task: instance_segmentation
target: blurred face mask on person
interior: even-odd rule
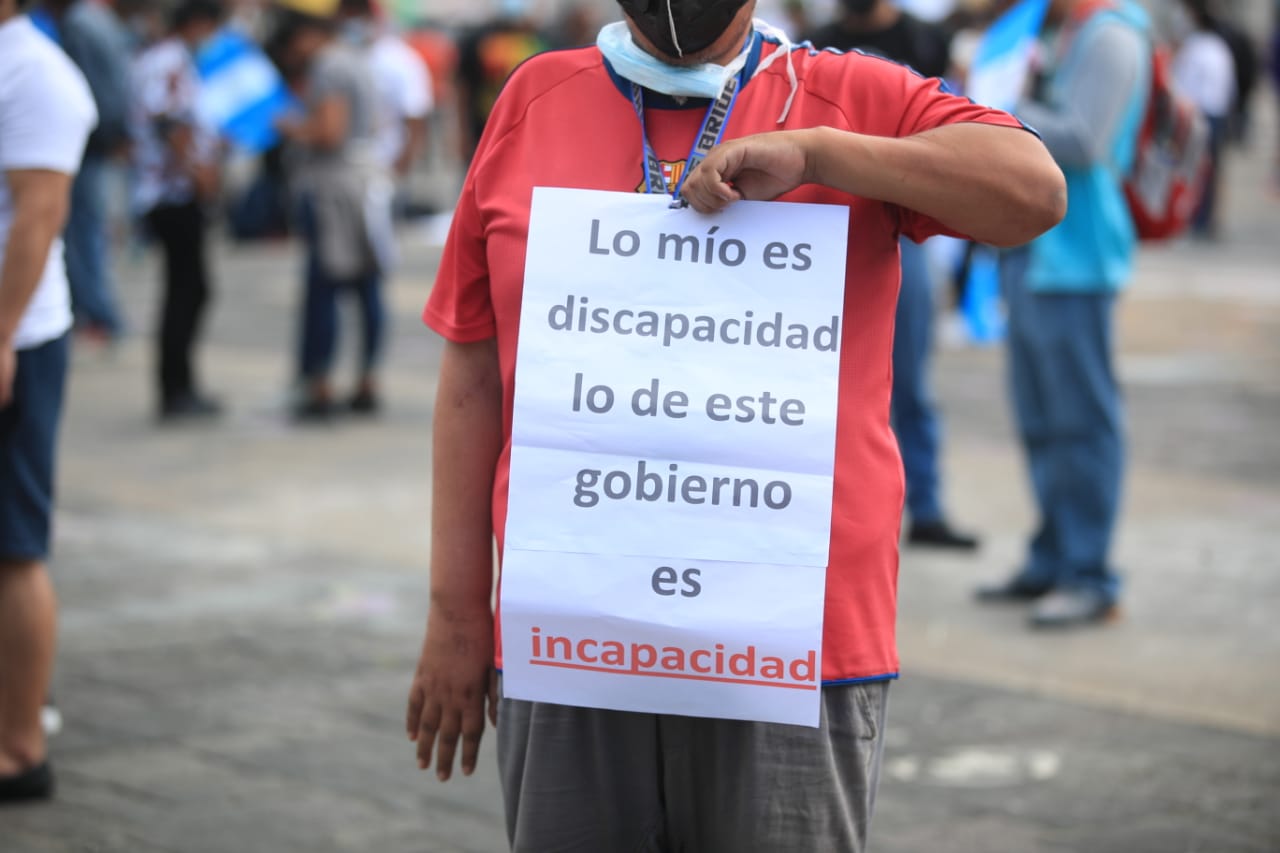
[[[689,30],[680,29],[685,12],[677,16],[676,7],[682,0],[649,0],[648,5],[667,10],[670,2],[671,19],[667,21],[667,43],[673,45],[670,54],[649,36],[653,21],[643,26],[627,13],[632,24],[655,48],[671,58],[667,62],[637,44],[627,23],[619,22],[605,26],[598,35],[597,46],[616,72],[623,77],[649,90],[678,97],[717,98],[728,79],[738,73],[746,63],[749,40],[732,60],[723,65],[711,62],[680,61],[682,55],[675,52],[674,42],[681,42],[683,56],[692,58],[711,47],[735,25],[739,16],[748,13],[753,5],[743,0],[717,0],[703,0],[703,11],[717,11],[720,25],[708,40],[701,23]],[[619,0],[625,11],[632,0]],[[743,24],[743,35],[749,25],[749,17]],[[671,36],[672,21],[675,21],[675,38]]]
[[[374,23],[366,18],[358,17],[352,17],[343,21],[339,31],[343,41],[350,45],[357,47],[364,47],[373,42],[376,31]]]
[[[499,17],[505,20],[519,21],[528,17],[529,11],[527,0],[500,0],[499,4],[498,13]]]
[[[708,48],[723,35],[747,0],[618,0],[626,15],[649,42],[663,54],[676,59],[694,55]]]

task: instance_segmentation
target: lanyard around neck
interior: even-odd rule
[[[742,84],[740,72],[727,79],[720,94],[710,105],[686,161],[686,166],[672,191],[674,207],[681,205],[680,191],[686,178],[705,158],[723,136],[728,119]],[[645,185],[647,193],[664,195],[667,191],[667,183],[661,164],[650,143],[646,128],[643,90],[639,85],[631,83],[632,102],[640,122],[645,164]]]

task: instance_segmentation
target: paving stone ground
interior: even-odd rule
[[[64,435],[55,576],[63,605],[56,693],[67,727],[52,747],[62,791],[54,804],[0,810],[0,851],[116,851],[134,853],[501,851],[504,840],[491,747],[474,778],[442,784],[416,771],[400,718],[425,614],[430,422],[439,343],[416,322],[439,253],[422,228],[406,235],[406,270],[391,287],[394,331],[387,371],[388,411],[379,421],[300,430],[284,418],[298,285],[296,246],[219,247],[219,295],[203,359],[209,386],[226,395],[231,415],[218,426],[162,431],[151,420],[149,341],[156,276],[154,258],[121,258],[119,276],[134,334],[112,353],[77,352]],[[892,688],[888,746],[871,848],[881,853],[1266,853],[1280,850],[1280,633],[1275,612],[1280,599],[1280,255],[1280,198],[1270,192],[1262,138],[1252,156],[1233,165],[1227,243],[1177,245],[1147,252],[1120,311],[1121,369],[1128,393],[1132,463],[1117,554],[1127,576],[1126,619],[1103,630],[1052,636],[1028,633],[1018,612],[980,610],[968,600],[971,586],[1012,568],[1032,521],[1022,464],[1011,441],[999,349],[942,348],[936,383],[948,417],[947,488],[954,516],[985,533],[984,549],[972,559],[905,552],[901,571],[902,680]]]

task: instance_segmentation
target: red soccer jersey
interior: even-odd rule
[[[424,319],[430,327],[453,342],[475,342],[496,336],[504,391],[504,442],[493,489],[493,521],[501,552],[506,518],[516,351],[532,190],[536,186],[643,192],[645,173],[640,125],[626,84],[612,72],[595,47],[541,54],[524,63],[509,80],[491,116],[464,185]],[[842,337],[830,555],[827,574],[822,669],[824,683],[896,676],[898,665],[894,634],[900,522],[904,490],[902,464],[889,421],[892,335],[900,276],[898,234],[918,240],[946,231],[938,222],[912,211],[809,184],[782,197],[786,201],[845,205],[850,211]],[[744,85],[726,125],[725,139],[776,130],[827,126],[869,135],[903,137],[951,123],[980,122],[1020,128],[1016,119],[945,92],[938,80],[921,78],[902,66],[875,57],[796,48],[791,56],[799,87],[784,122],[777,123],[792,88],[783,55]],[[654,96],[646,112],[647,131],[654,149],[674,184],[704,117],[706,101],[684,107]],[[757,34],[746,73],[782,46]]]

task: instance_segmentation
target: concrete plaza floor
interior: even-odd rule
[[[231,851],[500,851],[504,840],[491,743],[475,776],[442,784],[416,770],[400,719],[426,610],[431,410],[440,343],[418,323],[439,249],[418,232],[406,235],[406,266],[390,288],[394,330],[386,376],[388,411],[378,420],[298,429],[285,416],[299,283],[296,246],[218,247],[218,295],[202,360],[208,386],[226,397],[231,413],[217,425],[162,430],[152,421],[150,328],[157,277],[154,258],[122,258],[118,278],[135,334],[109,355],[84,349],[76,355],[63,442],[55,579],[62,599],[61,644],[55,689],[67,726],[51,747],[62,790],[54,803],[0,810],[0,851],[227,852]],[[986,536],[974,558],[904,552],[900,581],[902,680],[892,688],[887,755],[871,848],[879,853],[1149,853],[1263,853],[1280,849],[1280,621],[1280,226],[1280,199],[1269,190],[1266,158],[1257,151],[1233,165],[1225,241],[1151,249],[1120,309],[1121,369],[1129,401],[1131,465],[1117,557],[1127,576],[1124,620],[1107,628],[1059,635],[1031,633],[1018,612],[977,608],[970,587],[1012,569],[1033,520],[1021,461],[1012,442],[999,349],[943,348],[937,357],[936,386],[947,417],[946,484],[953,516]]]

